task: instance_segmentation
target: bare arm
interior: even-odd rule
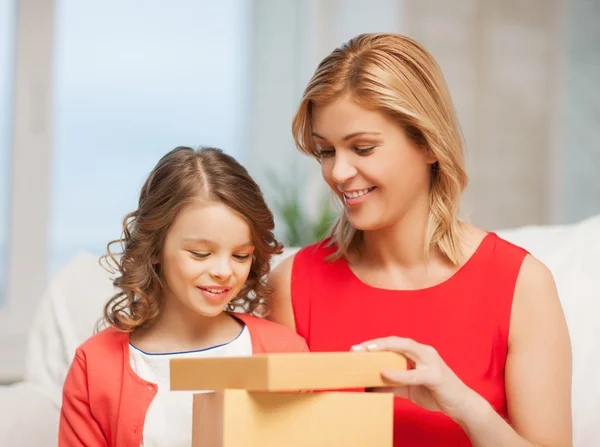
[[[487,403],[478,398],[461,423],[471,440],[474,446],[572,446],[571,388],[572,360],[570,338],[552,274],[541,262],[528,255],[522,266],[516,285],[512,314],[505,376],[508,411],[512,427],[496,414]]]
[[[272,321],[288,327],[295,331],[296,330],[291,295],[291,280],[292,268],[294,260],[294,254],[277,265],[270,274],[267,281],[268,286],[274,290],[270,296],[268,314],[266,318]]]
[[[415,367],[407,371],[384,371],[383,376],[393,384],[392,391],[400,396],[407,397],[423,408],[443,412],[461,425],[469,437],[474,447],[525,447],[542,446],[547,447],[572,446],[571,397],[571,348],[566,324],[552,275],[544,265],[529,255],[524,261],[517,281],[512,309],[505,375],[505,386],[510,424],[497,414],[488,401],[464,384],[446,364],[434,348],[405,338],[393,337],[371,340],[355,346],[354,350],[389,350],[406,355],[414,363]]]

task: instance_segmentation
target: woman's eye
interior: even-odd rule
[[[356,148],[354,149],[357,154],[362,155],[366,155],[372,152],[375,147],[376,146],[371,146],[373,147],[363,148]]]
[[[245,261],[249,259],[250,259],[250,255],[234,255],[235,258],[239,260]]]
[[[190,251],[190,254],[194,257],[199,259],[203,259],[207,258],[210,254],[211,253],[201,253]]]
[[[331,157],[335,154],[335,150],[333,149],[322,148],[318,148],[317,151],[318,156],[322,158],[326,158]]]

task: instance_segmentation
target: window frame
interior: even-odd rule
[[[0,310],[0,351],[2,355],[2,366],[0,370],[0,383],[9,383],[22,379],[25,368],[25,356],[28,333],[37,304],[47,285],[47,230],[50,202],[51,135],[52,129],[52,72],[55,0],[17,0],[16,5],[14,85],[12,104],[12,137],[10,193],[8,215],[7,262],[5,297]]]

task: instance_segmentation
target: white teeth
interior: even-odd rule
[[[372,188],[366,188],[366,189],[355,191],[344,193],[344,196],[348,198],[356,198],[364,195],[371,191]]]
[[[226,291],[224,290],[208,289],[204,289],[211,293],[223,293]]]

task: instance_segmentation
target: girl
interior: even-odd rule
[[[394,350],[407,356],[413,362],[413,370],[384,372],[395,387],[395,446],[571,446],[571,354],[568,330],[550,271],[525,251],[490,233],[458,220],[459,199],[467,183],[459,128],[450,96],[438,65],[426,50],[409,38],[390,34],[369,34],[356,37],[323,59],[307,87],[292,125],[298,149],[318,159],[324,179],[344,206],[329,239],[305,248],[279,265],[270,278],[274,291],[270,318],[297,330],[306,339],[311,351],[358,350]]]
[[[256,353],[307,351],[304,340],[288,328],[250,315],[259,313],[268,291],[263,279],[268,274],[270,257],[282,251],[273,234],[273,218],[257,185],[242,166],[231,157],[216,149],[195,150],[181,146],[165,155],[151,172],[142,189],[138,209],[124,218],[122,239],[109,243],[105,260],[111,261],[120,274],[115,283],[122,290],[106,304],[104,320],[109,327],[94,335],[78,348],[65,382],[59,432],[59,446],[137,446],[191,446],[192,420],[192,393],[169,391],[169,359],[185,357],[246,356]],[[114,242],[122,244],[123,251],[120,257],[114,255],[110,248]]]

